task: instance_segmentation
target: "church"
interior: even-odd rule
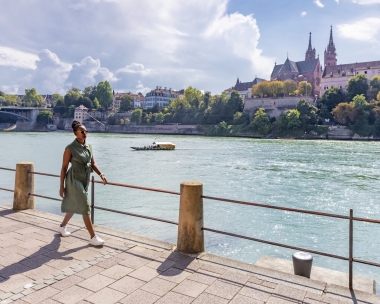
[[[283,64],[275,64],[275,65],[271,74],[271,80],[278,80],[283,81],[287,79],[293,79],[297,84],[302,81],[306,81],[312,85],[312,91],[307,95],[317,96],[319,97],[321,93],[321,86],[322,68],[319,59],[319,55],[316,59],[316,52],[315,48],[312,48],[311,33],[309,35],[309,43],[308,48],[305,54],[305,60],[296,62],[292,61],[288,58],[286,60]]]

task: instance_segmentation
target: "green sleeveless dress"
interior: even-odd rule
[[[73,213],[85,215],[86,214],[90,214],[90,203],[88,197],[88,188],[90,180],[90,175],[92,171],[91,163],[92,153],[92,146],[86,143],[82,146],[76,139],[66,147],[72,152],[71,165],[66,175],[65,184],[65,195],[62,201],[61,210],[64,213]]]

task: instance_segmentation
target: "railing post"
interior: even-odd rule
[[[95,185],[94,180],[94,176],[92,176],[91,183],[91,219],[93,225],[94,223],[94,187]]]
[[[204,233],[202,229],[203,227],[203,201],[202,197],[203,191],[203,186],[202,182],[192,181],[180,183],[180,200],[179,217],[178,230],[177,249],[182,252],[187,253],[199,253],[204,251]]]
[[[353,290],[353,209],[350,209],[349,229],[349,289]]]
[[[34,197],[29,195],[29,193],[34,193],[34,175],[29,172],[34,172],[34,164],[31,162],[21,162],[16,164],[16,168],[15,181],[14,191],[13,210],[17,210],[34,209],[35,205]]]

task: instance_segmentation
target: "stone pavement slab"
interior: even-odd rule
[[[32,303],[59,304],[72,303],[134,303],[171,303],[215,303],[219,304],[264,303],[276,304],[297,303],[380,303],[380,296],[355,290],[351,291],[343,287],[301,277],[290,274],[208,254],[189,256],[176,251],[175,245],[103,227],[96,226],[97,233],[106,240],[105,246],[93,247],[88,244],[89,238],[82,222],[71,220],[69,228],[72,233],[71,237],[63,238],[55,231],[63,217],[34,210],[15,212],[6,206],[0,204],[0,304],[7,303],[19,304]]]

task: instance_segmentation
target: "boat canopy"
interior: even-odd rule
[[[153,145],[175,145],[173,143],[169,142],[153,142]]]

